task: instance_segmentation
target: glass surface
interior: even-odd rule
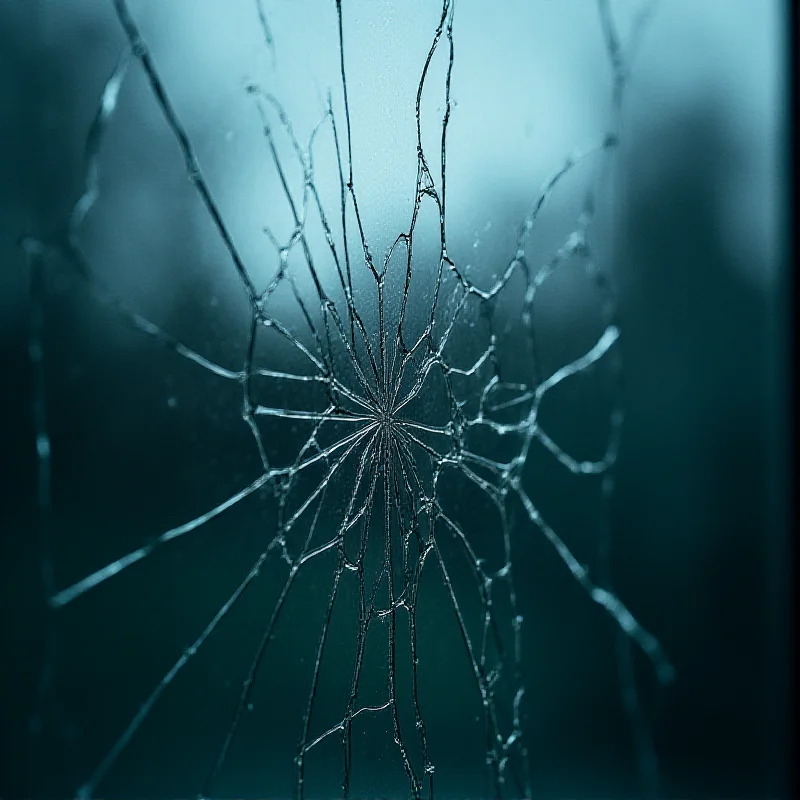
[[[478,0],[313,0],[6,2],[0,4],[2,123],[0,330],[6,360],[2,553],[3,755],[0,795],[58,797],[518,798],[523,797],[780,797],[788,794],[787,343],[785,8],[779,3]]]

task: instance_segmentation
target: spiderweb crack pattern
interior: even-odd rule
[[[623,414],[618,407],[611,414],[607,449],[598,461],[577,460],[540,426],[539,410],[546,393],[605,358],[621,334],[606,273],[596,264],[586,237],[594,213],[591,198],[574,229],[543,267],[535,269],[527,252],[528,240],[541,211],[563,177],[586,159],[615,149],[619,130],[569,157],[539,191],[521,225],[512,254],[499,276],[485,286],[471,278],[447,251],[446,192],[447,135],[452,105],[454,2],[445,0],[421,73],[416,96],[417,177],[412,217],[381,263],[369,249],[354,172],[341,0],[335,0],[344,119],[337,119],[329,93],[327,109],[304,148],[279,100],[254,82],[247,87],[261,120],[264,138],[295,227],[286,243],[265,227],[277,256],[276,268],[266,287],[260,291],[241,256],[206,179],[186,129],[125,0],[113,1],[129,45],[107,82],[86,142],[85,189],[63,231],[46,239],[28,237],[22,241],[32,267],[34,311],[31,324],[31,356],[38,382],[35,391],[41,518],[47,518],[49,503],[49,443],[44,414],[41,265],[51,255],[67,261],[101,303],[111,306],[125,323],[221,380],[240,385],[243,417],[261,461],[261,472],[234,495],[66,588],[56,590],[47,550],[44,552],[46,590],[52,612],[195,530],[263,488],[273,492],[279,506],[275,534],[224,604],[155,686],[79,791],[88,799],[102,782],[168,687],[255,581],[269,557],[285,563],[286,579],[252,656],[230,722],[201,794],[213,791],[251,698],[268,647],[299,574],[322,554],[335,553],[335,563],[313,660],[312,676],[295,750],[295,796],[304,797],[308,754],[325,740],[339,738],[342,759],[342,796],[351,796],[353,730],[360,716],[389,714],[395,747],[413,797],[434,797],[434,749],[430,746],[419,696],[418,598],[422,573],[437,572],[458,627],[482,707],[487,787],[491,796],[531,796],[523,722],[525,689],[522,681],[522,618],[517,608],[512,537],[540,532],[587,595],[617,623],[625,647],[638,646],[651,660],[661,682],[673,672],[656,639],[636,621],[605,579],[597,583],[535,507],[522,476],[534,440],[543,446],[565,470],[578,475],[605,475],[604,492],[610,494]],[[99,197],[100,150],[131,61],[137,62],[182,153],[189,178],[226,249],[251,309],[245,363],[233,369],[215,363],[130,309],[102,284],[80,247],[80,227]],[[543,377],[533,322],[537,291],[568,259],[582,258],[600,293],[606,327],[591,349],[553,373]],[[332,725],[317,718],[319,683],[335,605],[343,582],[356,582],[358,595],[358,636],[344,715]],[[531,367],[528,381],[505,381],[500,357],[496,299],[521,277],[525,286],[521,315]],[[493,508],[504,561],[496,570],[482,556],[468,518],[460,518],[448,481],[477,494]],[[423,204],[433,204],[438,218],[439,248],[432,293],[414,295],[416,229]],[[421,97],[436,53],[443,47],[447,60],[439,153],[423,148]],[[341,236],[330,221],[314,178],[314,140],[327,131],[334,142],[338,170]],[[379,705],[358,704],[371,634],[379,627],[386,631],[386,697]],[[480,603],[479,635],[472,630],[442,538],[453,541],[468,566]],[[310,431],[291,459],[278,462],[260,425],[265,420],[302,424]],[[618,111],[628,62],[607,2],[599,1],[602,28],[615,78],[615,104]],[[300,409],[259,402],[257,384],[319,389],[317,405]],[[404,729],[397,681],[399,637],[408,637],[414,732]],[[469,363],[461,363],[454,346],[464,319],[482,319],[489,343]],[[304,371],[261,366],[256,343],[268,335],[282,341],[304,366]],[[651,758],[626,648],[626,703],[638,736],[640,758]],[[286,137],[303,176],[302,197],[298,203],[275,131]],[[278,292],[290,292],[304,326],[302,335],[278,317]],[[364,309],[355,300],[354,284],[365,270],[375,286],[375,309]],[[312,216],[323,228],[327,252],[315,253],[306,231]],[[275,56],[274,42],[262,2],[255,2],[266,45]],[[401,269],[399,306],[392,307],[390,281],[397,262]],[[311,297],[290,264],[290,255],[300,253]],[[360,250],[351,253],[347,211],[353,212]],[[484,443],[484,434],[514,454],[501,460]],[[326,287],[325,272],[334,271],[337,285],[335,296]],[[332,536],[319,520],[337,515]],[[528,524],[512,525],[515,508]],[[497,611],[501,593],[510,619]]]

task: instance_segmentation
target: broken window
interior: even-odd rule
[[[523,153],[512,170],[526,200],[484,204],[496,154],[486,150],[470,174],[451,165],[470,156],[470,122],[481,109],[470,86],[480,54],[459,37],[462,13],[474,17],[468,35],[475,37],[481,15],[466,3],[410,4],[383,22],[365,4],[330,3],[312,12],[265,2],[235,6],[251,38],[229,46],[258,55],[250,75],[225,73],[226,57],[204,53],[205,73],[187,76],[215,118],[206,130],[185,121],[199,116],[185,95],[176,102],[173,81],[188,82],[168,50],[171,36],[190,48],[210,9],[176,4],[165,9],[114,0],[125,45],[100,94],[85,142],[84,187],[61,231],[23,239],[32,282],[31,336],[44,582],[50,609],[47,652],[32,728],[82,714],[63,697],[71,679],[92,683],[93,729],[76,762],[78,795],[283,793],[297,797],[392,795],[530,797],[531,773],[526,736],[536,721],[525,664],[547,645],[525,631],[534,538],[546,546],[549,570],[561,570],[615,625],[622,692],[645,790],[657,793],[656,760],[632,662],[642,652],[664,683],[673,670],[653,635],[640,625],[610,584],[608,505],[623,422],[620,338],[609,251],[595,248],[593,222],[612,187],[627,69],[654,6],[630,8],[624,27],[607,0],[581,10],[576,25],[591,25],[609,66],[608,126],[586,142],[564,142],[544,181],[532,182]],[[212,440],[220,450],[205,480],[171,504],[184,465],[162,489],[152,479],[172,445],[140,460],[114,449],[99,491],[129,489],[151,513],[146,530],[132,530],[121,506],[104,532],[62,533],[51,492],[64,468],[51,433],[48,391],[54,301],[48,287],[57,274],[90,300],[105,326],[119,325],[148,341],[146,366],[126,377],[127,340],[103,343],[122,352],[101,385],[110,394],[151,381],[162,401],[157,417],[191,420],[193,441]],[[176,173],[191,185],[197,266],[157,210]],[[148,294],[156,263],[185,290],[189,308],[174,331],[169,312]],[[590,527],[579,556],[545,510],[556,496]],[[154,187],[135,181],[124,147],[146,152],[149,146],[161,149]],[[231,94],[250,109],[247,127],[225,128],[213,103]],[[539,494],[543,471],[557,471],[587,488]],[[523,85],[509,74],[509,86],[480,87],[512,108]],[[146,137],[127,128],[144,97],[151,104]],[[377,54],[364,29],[389,27],[389,53]],[[113,184],[106,174],[108,145],[116,148],[115,168],[130,178]],[[301,83],[316,94],[308,109],[286,88]],[[125,417],[92,420],[114,438]],[[143,390],[116,408],[147,406],[153,399]],[[316,82],[305,79],[311,52],[320,49]],[[371,59],[394,68],[366,79]],[[90,407],[96,398],[75,390],[73,401]],[[256,205],[234,196],[246,183]],[[114,693],[119,680],[138,697]],[[203,279],[182,284],[181,269]],[[178,746],[198,730],[194,749]],[[129,86],[138,102],[124,107]]]

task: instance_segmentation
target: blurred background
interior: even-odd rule
[[[789,422],[789,11],[777,0],[661,0],[640,39],[625,94],[621,141],[609,178],[599,158],[575,170],[554,194],[525,252],[536,266],[544,264],[574,223],[590,185],[599,187],[590,244],[618,288],[625,423],[610,519],[614,588],[643,625],[657,636],[677,670],[674,684],[661,689],[638,652],[633,663],[660,767],[663,797],[789,797],[790,669]],[[23,235],[46,236],[62,227],[83,189],[85,139],[107,80],[127,42],[109,1],[4,0],[0,5],[0,347],[2,351],[2,535],[0,539],[1,743],[0,796],[67,797],[85,781],[155,685],[234,589],[274,525],[274,503],[257,496],[56,613],[46,613],[29,345],[31,277],[17,240]],[[43,271],[45,396],[52,451],[52,505],[46,521],[57,587],[62,588],[232,495],[259,474],[238,391],[125,326],[68,265],[54,260]],[[514,251],[517,229],[544,179],[570,154],[611,130],[612,77],[596,6],[582,1],[460,0],[456,8],[447,173],[449,253],[479,279],[502,270]],[[243,257],[262,288],[278,263],[263,226],[285,242],[292,224],[247,85],[255,82],[280,99],[302,143],[323,116],[329,90],[340,127],[343,119],[335,3],[264,0],[272,43],[265,42],[254,2],[129,2]],[[137,63],[131,63],[100,157],[100,198],[81,230],[81,243],[105,285],[126,304],[216,362],[237,370],[244,357],[249,315],[243,288],[185,172],[181,155]],[[534,797],[640,797],[642,790],[630,727],[620,699],[612,626],[534,531],[523,534],[514,565],[524,626],[527,743]],[[435,2],[342,3],[355,184],[371,251],[381,258],[411,215],[416,170],[414,97],[440,11]],[[271,600],[255,593],[173,685],[98,789],[100,796],[175,797],[197,792],[217,751]],[[220,796],[291,796],[294,755],[320,617],[329,592],[330,562],[297,589],[216,792]],[[476,797],[483,789],[481,708],[449,609],[432,597],[419,616],[429,671],[422,687],[441,797]],[[591,568],[603,524],[597,483],[568,476],[543,458],[532,493],[555,529]],[[537,310],[554,369],[587,349],[599,300],[577,266],[545,284]],[[407,784],[387,727],[364,727],[356,747],[354,796],[403,796]],[[603,445],[593,413],[603,395],[603,372],[545,411],[582,458],[598,457]],[[423,146],[435,154],[444,102],[445,48],[439,48],[422,102]],[[330,130],[315,145],[315,176],[325,208],[337,209],[339,186]],[[320,715],[337,721],[350,655],[331,654]],[[335,746],[309,768],[309,796],[335,796],[340,762]],[[623,41],[642,4],[611,0]],[[436,231],[420,234],[420,253],[435,253]],[[303,175],[294,163],[288,179],[301,188]]]

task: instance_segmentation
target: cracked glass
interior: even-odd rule
[[[348,32],[364,10],[343,0],[327,4],[313,24],[329,44],[336,70],[317,77],[315,122],[298,121],[273,86],[272,72],[296,55],[280,35],[284,19],[302,14],[298,7],[260,1],[238,7],[257,34],[263,60],[243,82],[231,77],[226,90],[244,98],[251,112],[249,133],[260,142],[257,175],[267,199],[257,244],[238,242],[254,211],[237,214],[219,167],[205,171],[203,132],[185,121],[160,55],[147,32],[160,18],[144,4],[115,0],[112,6],[125,43],[100,93],[84,144],[84,188],[59,232],[22,240],[31,276],[30,358],[34,368],[38,498],[51,646],[43,669],[34,729],[53,706],[60,650],[77,646],[68,616],[81,606],[135,605],[151,591],[144,564],[167,558],[170,549],[203,545],[203,535],[246,540],[221,578],[211,612],[201,624],[194,616],[196,595],[184,592],[145,605],[155,615],[161,603],[186,609],[191,622],[158,657],[150,687],[100,724],[91,764],[73,789],[80,797],[125,795],[134,769],[146,795],[161,793],[148,768],[169,756],[169,742],[159,739],[152,720],[203,654],[221,659],[225,687],[207,714],[201,707],[219,684],[192,677],[192,697],[172,713],[185,728],[214,719],[197,755],[181,760],[181,792],[234,797],[245,783],[294,796],[454,796],[460,766],[436,700],[454,682],[453,719],[466,730],[462,757],[479,762],[482,781],[469,796],[531,797],[527,729],[535,724],[523,663],[547,644],[529,638],[518,593],[531,576],[527,540],[538,536],[553,556],[547,569],[562,570],[614,624],[624,707],[629,718],[644,793],[658,794],[657,760],[638,693],[633,659],[643,652],[662,684],[674,673],[656,638],[638,622],[610,583],[608,507],[623,426],[621,337],[609,248],[594,247],[596,209],[610,201],[628,70],[654,8],[652,2],[626,7],[624,32],[609,0],[581,8],[605,54],[609,72],[608,126],[586,142],[569,143],[545,180],[529,187],[524,214],[471,226],[451,221],[450,151],[468,85],[460,82],[459,15],[475,11],[466,3],[429,4],[413,24],[425,29],[425,47],[402,67],[414,73],[413,92],[395,99],[390,75],[381,77],[413,136],[397,159],[408,167],[403,214],[380,215],[393,187],[381,185],[388,166],[358,157],[381,103],[372,104],[351,64],[365,45]],[[84,295],[108,312],[107,324],[131,329],[173,359],[206,376],[190,393],[214,428],[223,402],[246,432],[249,452],[230,492],[210,487],[192,501],[196,511],[177,522],[106,540],[101,549],[78,547],[65,563],[50,486],[57,461],[48,426],[46,322],[49,278],[55,271],[79,282]],[[149,98],[205,225],[203,236],[216,238],[212,270],[225,271],[237,291],[238,340],[216,339],[210,352],[145,314],[95,257],[105,236],[146,283],[148,253],[129,252],[148,236],[133,217],[97,222],[106,195],[105,150],[132,82]],[[572,549],[535,497],[542,469],[558,470],[590,484],[597,497],[590,512],[599,555],[592,569]],[[592,447],[576,441],[568,420],[548,425],[548,407],[561,404],[593,419]],[[579,334],[570,333],[569,301],[546,290],[583,282]],[[97,686],[113,691],[116,659],[106,656],[92,666]],[[183,411],[180,387],[165,392],[164,405],[178,415]],[[536,239],[551,204],[561,220]],[[172,35],[193,36],[186,8]],[[206,595],[209,563],[193,591]],[[125,580],[119,596],[104,595],[107,586]],[[249,597],[247,626],[235,617]],[[579,403],[560,394],[577,384]],[[401,9],[397,18],[410,23],[415,9]],[[103,636],[88,625],[83,637]],[[238,131],[221,137],[236,144]]]

